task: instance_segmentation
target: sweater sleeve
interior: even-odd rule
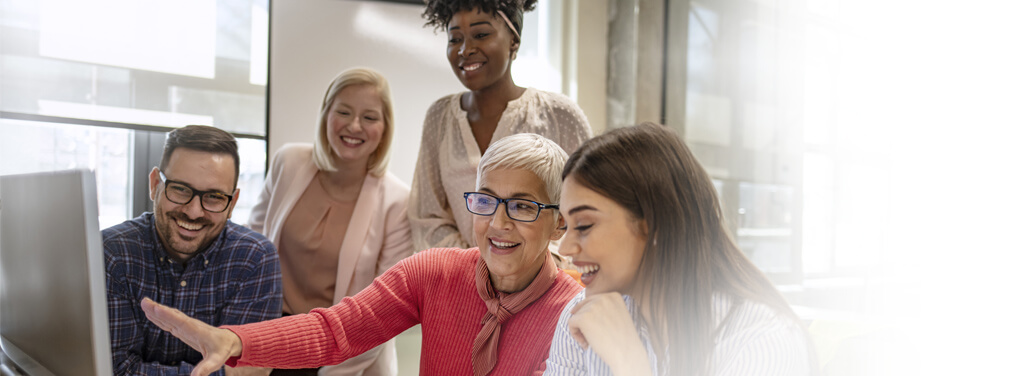
[[[420,284],[414,280],[422,271],[427,259],[414,256],[401,262],[376,279],[371,285],[353,297],[347,297],[333,307],[313,309],[309,314],[295,315],[259,323],[237,326],[223,326],[239,336],[243,344],[242,356],[228,360],[227,365],[234,367],[243,366],[285,368],[309,368],[339,363],[383,343],[419,322],[420,293],[415,287]]]

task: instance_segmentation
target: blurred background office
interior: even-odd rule
[[[596,133],[650,119],[677,129],[713,177],[733,233],[741,248],[778,286],[811,326],[827,374],[946,374],[1020,372],[1009,360],[1022,353],[1020,308],[1015,287],[1023,286],[1019,236],[1024,206],[1021,171],[1024,109],[1024,5],[1016,1],[832,0],[543,0],[527,16],[514,76],[518,85],[565,93],[581,105]],[[232,220],[243,224],[262,184],[268,155],[287,142],[307,141],[315,126],[322,85],[347,67],[366,65],[382,72],[392,84],[397,122],[390,170],[411,183],[424,113],[434,99],[462,89],[443,57],[447,37],[423,26],[422,1],[275,0],[0,0],[0,175],[84,167],[97,171],[101,229],[151,209],[144,175],[158,162],[165,132],[187,124],[211,124],[236,134],[241,148],[240,198]],[[400,351],[402,374],[416,374],[415,328]]]

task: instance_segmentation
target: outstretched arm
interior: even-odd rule
[[[416,290],[419,284],[417,274],[430,273],[427,267],[430,259],[425,256],[414,260],[406,259],[380,276],[368,287],[353,297],[347,297],[331,308],[316,308],[308,314],[290,316],[258,323],[224,326],[231,334],[197,323],[176,311],[153,309],[156,305],[151,302],[145,303],[150,311],[144,311],[149,319],[163,329],[167,330],[204,356],[202,372],[221,365],[252,367],[303,368],[339,363],[379,345],[419,322],[419,304],[421,297]],[[414,271],[407,273],[405,266]],[[201,372],[193,375],[207,375]]]
[[[216,328],[200,321],[189,317],[178,310],[161,305],[146,297],[141,303],[141,307],[147,318],[161,328],[169,332],[202,354],[204,359],[196,365],[190,375],[195,376],[206,376],[222,368],[227,360],[231,357],[241,356],[242,344],[238,336],[229,330]]]

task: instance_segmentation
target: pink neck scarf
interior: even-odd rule
[[[491,284],[489,272],[482,256],[478,261],[476,269],[476,285],[479,296],[485,303],[488,310],[481,321],[482,327],[473,343],[472,354],[472,363],[474,376],[483,376],[488,374],[494,367],[497,361],[497,350],[502,324],[504,322],[542,296],[546,293],[553,283],[557,274],[557,269],[549,252],[545,252],[545,259],[539,272],[532,282],[524,290],[513,293],[497,292]]]

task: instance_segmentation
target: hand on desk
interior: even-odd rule
[[[216,328],[200,321],[189,317],[176,309],[161,305],[146,297],[141,301],[141,306],[148,319],[164,330],[169,332],[203,355],[203,360],[194,366],[191,376],[206,376],[222,368],[227,360],[232,357],[241,355],[242,342],[239,337],[229,330]],[[227,375],[264,375],[269,374],[269,370],[265,373],[248,373],[265,370],[261,369],[245,368],[233,369],[229,367],[226,371]]]

